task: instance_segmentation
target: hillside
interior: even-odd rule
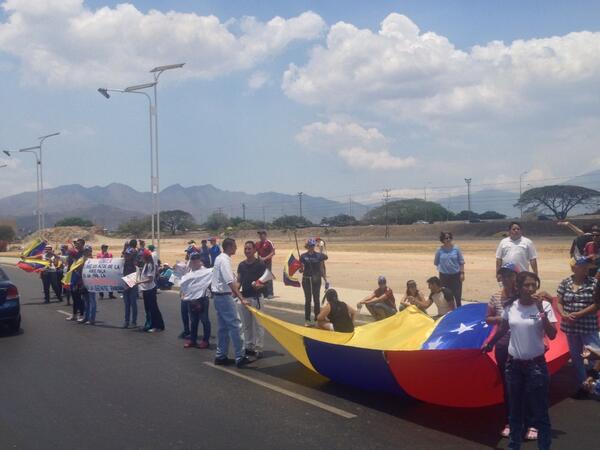
[[[45,190],[44,199],[47,224],[51,225],[64,217],[77,216],[91,220],[95,223],[113,229],[131,217],[148,214],[151,209],[151,194],[147,192],[140,192],[124,184],[114,183],[105,186],[84,187],[76,184],[62,186]],[[184,187],[179,184],[175,184],[164,189],[161,193],[161,210],[179,209],[191,213],[199,223],[205,221],[209,214],[220,211],[230,216],[243,216],[245,210],[247,219],[270,221],[279,216],[298,214],[299,208],[299,201],[296,195],[271,192],[252,194],[223,190],[210,185]],[[31,229],[35,222],[36,192],[27,192],[0,199],[0,218],[15,219],[20,228]],[[348,204],[305,194],[302,199],[302,207],[303,215],[313,222],[319,222],[323,216],[331,216],[348,212]],[[360,218],[368,208],[353,201],[352,208],[353,214]]]

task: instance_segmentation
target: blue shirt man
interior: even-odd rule
[[[216,259],[221,253],[221,249],[218,245],[216,241],[216,237],[211,237],[209,240],[211,244],[211,246],[209,250],[210,258],[210,266],[208,267],[213,267],[214,263]]]

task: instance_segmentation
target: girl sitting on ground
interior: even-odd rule
[[[337,292],[335,289],[328,289],[325,294],[323,301],[327,300],[327,304],[321,310],[317,318],[317,327],[324,330],[350,333],[354,331],[354,319],[357,312],[354,308],[339,300]]]

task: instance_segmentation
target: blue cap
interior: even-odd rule
[[[386,283],[386,279],[385,276],[382,275],[378,277],[378,284],[384,284]]]
[[[316,244],[317,244],[315,239],[311,238],[312,239],[308,239],[307,244],[307,246],[316,246]]]
[[[498,273],[505,271],[509,271],[511,272],[518,273],[520,272],[520,268],[516,265],[513,263],[506,263],[502,265],[498,271]]]
[[[590,261],[585,257],[581,256],[576,258],[575,257],[571,258],[570,263],[571,266],[575,266],[584,265],[590,264]]]

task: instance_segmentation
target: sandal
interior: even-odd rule
[[[501,436],[505,438],[509,437],[510,433],[510,426],[507,424],[501,432]]]
[[[525,436],[525,439],[529,441],[533,441],[538,439],[538,431],[536,428],[530,427],[530,429],[529,427]]]

